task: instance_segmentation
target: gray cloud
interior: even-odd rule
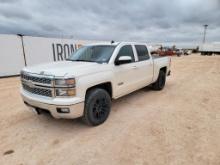
[[[18,10],[15,8],[15,10],[10,10],[3,8],[1,10],[1,6],[0,8],[1,12],[1,16],[6,17],[6,19],[10,19],[19,20],[19,19],[30,20],[31,18],[31,17],[30,13],[24,12],[26,11]]]
[[[16,0],[2,0],[0,1],[2,4],[6,3],[4,4],[10,3],[14,3],[18,1]]]
[[[66,36],[72,36],[76,39],[110,40],[129,40],[153,42],[195,42],[199,43],[202,40],[203,24],[209,24],[207,40],[211,41],[220,41],[220,0],[211,0],[207,1],[201,0],[140,0],[136,1],[120,0],[98,0],[94,1],[88,0],[65,0],[61,1],[57,0],[37,0],[33,1],[27,0],[6,0],[0,0],[0,33],[20,33],[28,35],[41,36],[50,36],[55,37]]]

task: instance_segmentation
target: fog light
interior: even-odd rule
[[[57,112],[60,113],[70,113],[70,109],[68,108],[57,108]]]

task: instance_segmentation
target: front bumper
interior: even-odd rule
[[[77,103],[69,105],[58,105],[46,103],[40,102],[33,99],[22,94],[22,97],[25,104],[31,109],[36,109],[39,113],[38,109],[43,110],[49,111],[51,115],[55,118],[61,118],[72,119],[77,118],[83,116],[84,110],[84,102]],[[69,112],[67,113],[62,113],[57,109],[61,109],[59,108],[69,108]]]

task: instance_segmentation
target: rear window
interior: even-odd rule
[[[148,60],[150,58],[148,52],[147,47],[144,45],[135,45],[135,46],[137,53],[139,62],[140,61]]]

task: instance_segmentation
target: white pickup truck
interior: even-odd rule
[[[37,66],[25,67],[21,72],[21,94],[25,104],[31,109],[39,114],[46,111],[50,113],[55,118],[67,118],[71,119],[81,117],[89,125],[98,125],[102,123],[107,119],[111,109],[111,103],[112,99],[116,99],[151,84],[153,89],[160,90],[165,86],[166,76],[170,74],[171,57],[155,57],[151,55],[146,44],[141,43],[119,42],[121,43],[97,44],[93,44],[81,47],[65,61],[56,62],[38,65]]]

